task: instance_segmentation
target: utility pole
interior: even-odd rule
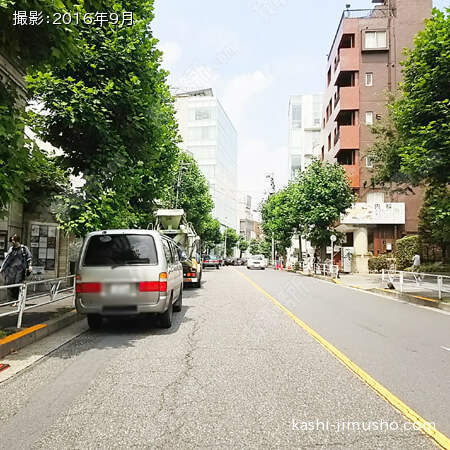
[[[226,227],[225,230],[224,248],[224,256],[226,259],[227,255],[226,243],[227,239],[227,228],[229,227]]]
[[[180,166],[178,176],[176,192],[176,198],[175,209],[177,209],[178,205],[179,191],[180,185],[181,187],[182,174],[183,170],[191,165],[190,163],[182,163]]]

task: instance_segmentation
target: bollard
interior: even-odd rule
[[[439,300],[442,300],[442,294],[443,280],[442,276],[438,276],[437,278],[438,292],[438,296]]]
[[[17,328],[21,328],[22,324],[22,319],[26,301],[27,291],[27,286],[26,284],[22,284],[20,288],[19,295],[19,311],[17,324]]]

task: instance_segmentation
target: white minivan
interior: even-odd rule
[[[90,329],[98,329],[102,326],[103,316],[133,315],[145,313],[159,313],[161,327],[170,328],[172,324],[172,312],[182,310],[183,272],[179,249],[174,241],[156,231],[128,229],[130,230],[106,230],[89,233],[84,240],[77,266],[76,277],[76,297],[75,304],[78,312],[86,314]]]

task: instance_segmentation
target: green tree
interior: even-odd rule
[[[276,250],[284,255],[287,248],[291,246],[292,237],[295,229],[298,224],[296,211],[294,211],[291,196],[291,185],[269,196],[261,205],[262,227],[264,234],[271,239],[273,237],[276,243]]]
[[[426,28],[418,33],[414,41],[414,47],[406,52],[407,59],[403,63],[403,82],[400,86],[400,95],[398,99],[389,101],[389,124],[372,128],[379,139],[369,151],[369,155],[378,163],[375,169],[374,182],[388,182],[418,184],[424,181],[429,184],[439,183],[450,184],[450,84],[448,75],[450,71],[450,8],[446,8],[445,13],[434,8],[432,16],[426,23]]]
[[[337,164],[315,160],[306,168],[290,186],[290,194],[291,208],[295,213],[295,220],[302,235],[315,246],[325,247],[330,241],[330,236],[337,233],[333,226],[343,213],[351,206],[354,200],[354,195],[344,168]]]
[[[402,171],[410,176],[414,180],[438,181],[444,183],[450,183],[450,84],[449,80],[450,66],[450,8],[446,8],[446,13],[434,9],[431,19],[427,20],[425,30],[419,32],[414,41],[414,48],[406,53],[408,57],[404,64],[404,80],[401,87],[403,95],[394,105],[393,111],[394,121],[400,134],[405,141],[399,150],[402,161]]]
[[[47,154],[41,151],[34,144],[30,164],[32,168],[32,174],[25,179],[25,201],[27,210],[31,210],[38,205],[42,205],[49,206],[56,196],[68,193],[71,188],[68,173],[59,167],[55,157]]]
[[[63,24],[56,26],[44,20],[40,26],[24,26],[14,25],[14,15],[18,11],[41,11],[44,19],[48,16],[53,18],[55,14],[62,14],[68,11],[83,13],[82,5],[74,6],[72,1],[54,0],[0,0],[0,64],[7,68],[7,72],[15,72],[14,77],[8,75],[0,77],[0,217],[6,214],[5,206],[13,200],[24,200],[24,192],[30,181],[40,177],[40,174],[35,172],[36,167],[33,163],[36,157],[40,163],[38,169],[42,169],[42,159],[45,155],[32,145],[30,139],[25,138],[24,133],[26,119],[25,106],[27,95],[25,83],[21,86],[21,80],[12,80],[15,76],[19,78],[29,70],[47,64],[58,66],[65,63],[71,55],[75,55],[79,51],[76,42],[79,27],[74,23],[69,25]],[[94,2],[100,12],[105,2]]]
[[[258,252],[256,253],[261,254],[263,254],[265,257],[270,258],[272,253],[272,244],[271,239],[265,238],[264,238],[262,242],[259,245]]]
[[[24,110],[16,102],[16,96],[15,89],[10,81],[7,85],[0,81],[0,187],[0,217],[6,216],[6,205],[14,200],[19,200],[23,199],[24,185],[24,179],[31,173],[30,156],[30,149],[26,141],[24,133]]]
[[[225,256],[231,255],[233,250],[236,246],[240,239],[240,237],[233,228],[226,228],[226,229],[223,234],[223,241],[225,241],[225,235],[226,237],[226,254]]]
[[[128,227],[144,227],[151,221],[159,199],[164,197],[173,184],[174,166],[179,155],[177,129],[174,117],[173,100],[165,83],[166,74],[160,67],[161,54],[156,48],[157,41],[152,35],[150,25],[153,18],[153,1],[115,2],[113,6],[116,13],[133,10],[134,14],[134,26],[117,26],[109,23],[102,26],[80,24],[77,44],[81,51],[63,68],[47,68],[29,75],[28,82],[36,100],[44,106],[46,113],[34,116],[34,129],[42,139],[65,151],[59,162],[63,168],[71,168],[73,174],[82,176],[86,183],[79,191],[62,199],[58,214],[64,228],[80,236],[93,229],[121,226]]]
[[[218,244],[222,242],[222,234],[220,230],[220,222],[216,219],[214,219],[209,215],[202,232],[200,236],[202,240],[202,246],[204,250],[208,250],[214,248]]]
[[[78,26],[73,20],[71,24],[61,23],[57,25],[53,24],[53,19],[68,12],[81,14],[82,17],[85,12],[81,1],[77,4],[70,0],[0,0],[0,42],[2,42],[2,52],[3,56],[14,62],[19,62],[25,70],[30,66],[37,66],[49,63],[53,65],[58,65],[77,53],[79,49],[77,48]],[[39,25],[14,25],[15,14],[19,11],[37,11],[42,12],[43,22]],[[97,2],[87,2],[97,11],[103,11],[107,6],[112,5],[113,1],[99,1]],[[47,21],[47,17],[52,20]]]
[[[423,205],[419,213],[419,232],[423,241],[439,245],[441,247],[443,260],[445,261],[447,254],[447,249],[450,244],[450,189],[446,186],[439,185],[435,186],[429,186],[425,194]]]
[[[260,244],[256,239],[252,239],[249,244],[250,253],[253,255],[261,253],[260,252]]]
[[[185,152],[180,152],[178,162],[174,167],[174,176],[176,180],[175,184],[168,194],[168,199],[164,202],[167,207],[174,208],[176,207],[184,209],[188,221],[192,223],[198,234],[201,236],[205,229],[212,219],[211,214],[214,204],[209,191],[209,187],[203,174],[200,170],[194,158]]]
[[[400,135],[393,120],[392,108],[394,103],[394,98],[390,95],[388,106],[388,116],[382,122],[371,127],[371,131],[375,136],[375,140],[371,146],[367,149],[367,156],[372,160],[373,168],[369,170],[372,174],[371,179],[371,186],[379,185],[388,187],[392,190],[397,191],[403,191],[408,190],[409,185],[414,184],[412,178],[402,171],[402,160],[399,151],[403,144],[403,139]]]
[[[249,242],[242,238],[241,238],[239,242],[239,245],[240,257],[242,257],[242,253],[246,251],[249,247]]]

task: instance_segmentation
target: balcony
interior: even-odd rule
[[[358,49],[354,47],[355,48],[343,48],[339,49],[338,62],[339,60],[338,67],[338,71],[342,72],[349,71],[359,71],[359,53]]]
[[[405,224],[405,203],[356,203],[343,214],[341,216],[341,224],[360,224],[362,225],[369,224],[377,225],[380,224],[385,224],[389,225],[394,224],[400,225]]]
[[[351,187],[354,188],[359,188],[360,186],[360,165],[358,164],[356,165],[342,165],[342,166],[345,170],[349,178]]]
[[[360,145],[359,132],[359,126],[349,125],[341,125],[334,139],[334,145],[337,146],[336,151],[336,155],[339,150],[355,149],[359,149]]]
[[[359,110],[360,95],[358,86],[353,86],[349,87],[341,87],[339,96],[340,100],[340,110]]]

